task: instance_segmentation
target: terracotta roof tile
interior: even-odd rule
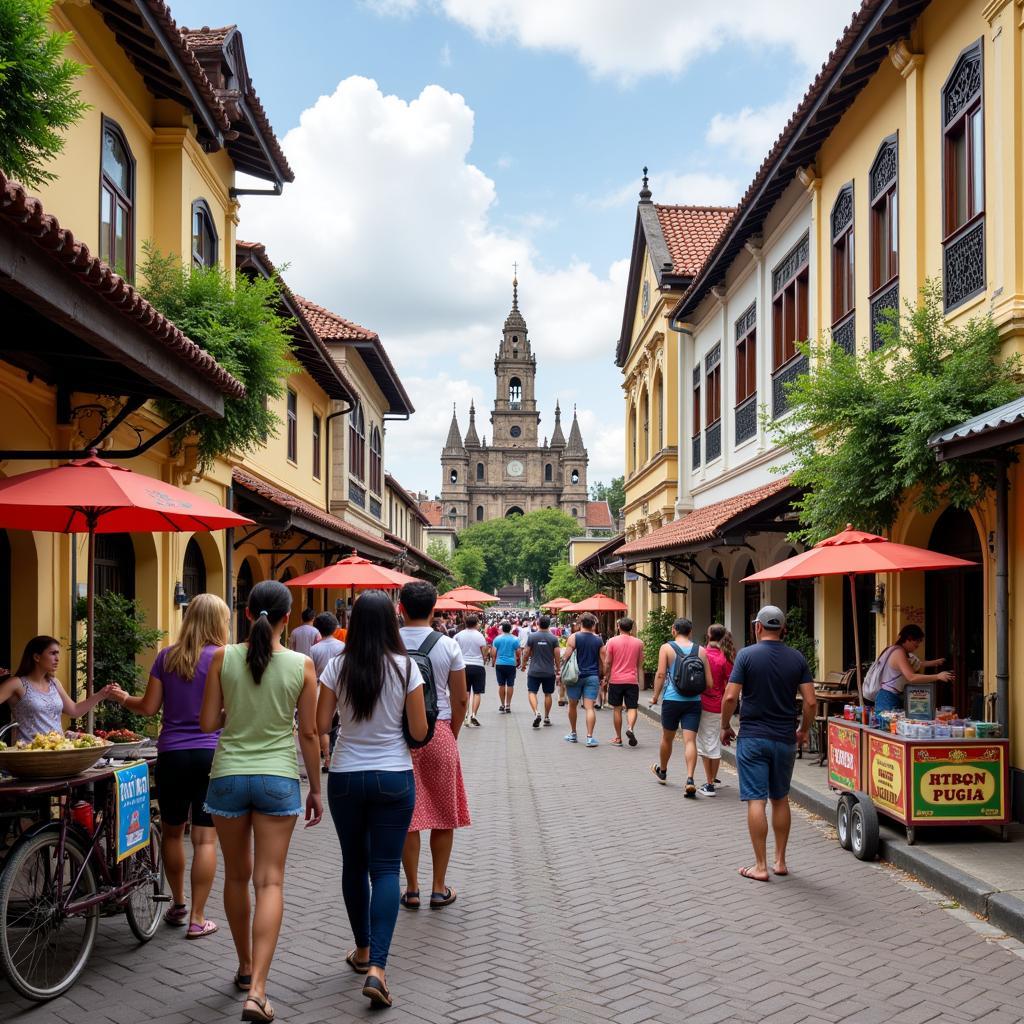
[[[760,487],[693,511],[681,518],[627,544],[615,551],[620,557],[675,549],[712,540],[718,535],[721,528],[737,515],[748,510],[790,486],[790,479],[786,475]]]
[[[297,294],[295,298],[302,308],[312,326],[323,341],[342,340],[360,340],[375,341],[380,339],[376,333],[325,308]]]
[[[587,527],[593,529],[610,529],[615,528],[608,501],[588,501],[586,507],[585,522]]]
[[[0,171],[0,215],[60,264],[85,287],[91,289],[126,317],[153,335],[182,361],[191,365],[207,378],[222,394],[236,399],[245,396],[245,387],[217,362],[207,351],[190,339],[123,278],[90,251],[87,245],[76,241],[71,231],[62,227],[56,217],[46,213],[40,200],[29,195],[20,183],[7,179]]]
[[[429,525],[437,527],[442,525],[443,507],[441,501],[420,501],[419,507],[429,521]]]
[[[350,538],[353,542],[371,546],[377,549],[397,554],[401,549],[381,537],[359,529],[329,513],[236,467],[232,474],[234,482],[273,503],[298,514],[326,528]]]
[[[697,274],[735,211],[735,207],[722,207],[654,204],[673,265],[672,272],[678,275],[691,277]]]

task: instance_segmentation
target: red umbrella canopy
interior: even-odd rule
[[[561,610],[573,603],[570,600],[565,598],[555,598],[540,607],[553,610]]]
[[[208,531],[252,524],[251,520],[192,493],[90,454],[85,458],[57,466],[18,475],[0,482],[0,528],[69,533],[89,531],[91,521],[95,532],[185,532]]]
[[[297,588],[397,589],[414,578],[370,561],[354,553],[329,566],[286,580],[286,586]]]
[[[893,542],[879,536],[854,529],[848,525],[845,530],[819,543],[810,549],[745,578],[742,582],[752,582],[836,575],[851,575],[950,569],[972,566],[976,563],[925,549]]]
[[[500,601],[498,597],[486,593],[466,585],[455,588],[447,593],[445,596],[456,600],[480,604]]]
[[[598,593],[578,603],[564,606],[561,611],[603,613],[608,612],[624,612],[628,610],[628,606],[606,595]]]
[[[452,598],[445,594],[437,600],[434,606],[434,611],[455,611],[462,612],[471,610],[475,610],[472,606]]]

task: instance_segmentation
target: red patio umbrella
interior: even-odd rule
[[[482,604],[498,602],[499,598],[466,585],[462,585],[447,592],[445,596],[460,601],[466,601],[478,604]]]
[[[88,533],[86,685],[86,696],[93,694],[95,534],[129,532],[203,532],[250,524],[254,521],[187,491],[104,460],[94,450],[84,458],[53,467],[22,474],[0,481],[0,528],[67,533]]]
[[[352,554],[330,565],[293,578],[286,581],[286,585],[293,588],[356,589],[398,589],[415,578],[362,558],[354,550]]]
[[[540,607],[558,612],[573,603],[569,599],[558,597],[542,605]]]
[[[744,578],[741,582],[773,581],[845,574],[849,579],[853,617],[855,656],[859,700],[862,692],[861,664],[856,606],[855,575],[964,568],[977,564],[967,560],[891,541],[877,535],[857,530],[848,524],[845,530],[820,542],[813,547],[773,566]]]
[[[591,612],[599,614],[609,612],[624,612],[628,610],[628,606],[604,594],[598,593],[580,602],[563,606],[561,610],[569,612]]]
[[[451,598],[447,594],[438,598],[434,606],[434,611],[452,611],[465,612],[473,609],[473,606]]]

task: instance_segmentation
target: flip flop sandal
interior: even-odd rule
[[[234,978],[234,986],[240,991],[249,991],[251,984],[251,974],[241,974],[237,972]]]
[[[622,747],[622,740],[618,737],[614,737],[611,741],[611,745],[616,745]]]
[[[370,1001],[371,1005],[378,1007],[390,1007],[394,1004],[388,988],[384,982],[379,978],[372,976],[367,978],[362,989],[362,994]]]
[[[275,1019],[275,1012],[272,1007],[267,1011],[268,1000],[266,996],[262,998],[252,995],[246,997],[241,1016],[241,1021],[255,1022],[258,1024],[267,1024]],[[249,1009],[247,1005],[250,1002],[257,1004],[258,1010]]]
[[[420,894],[418,890],[416,891],[406,891],[400,897],[400,905],[407,910],[414,911],[420,909]],[[415,903],[410,901],[415,900]]]
[[[345,961],[355,973],[362,975],[367,974],[370,966],[369,961],[360,961],[356,959],[356,950],[353,950],[346,956]]]
[[[633,747],[637,746],[637,740],[633,731],[631,730],[627,730],[626,735],[629,745],[629,746]]]
[[[168,909],[163,916],[164,921],[168,926],[179,927],[184,926],[188,921],[189,914],[187,905],[183,905],[179,906],[173,906]]]
[[[741,877],[760,882],[768,882],[770,878],[759,878],[754,874],[755,868],[753,867],[738,868],[738,873]]]
[[[217,924],[211,920],[207,919],[201,925],[193,923],[189,925],[185,937],[190,940],[198,939],[215,933],[219,930]]]
[[[454,903],[457,897],[456,891],[447,885],[444,893],[436,892],[432,893],[430,899],[430,907],[433,909],[444,907]]]

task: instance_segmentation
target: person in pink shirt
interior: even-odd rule
[[[699,796],[712,797],[716,795],[717,772],[721,762],[721,717],[722,699],[736,656],[735,648],[731,634],[724,625],[715,623],[708,627],[706,651],[712,677],[712,685],[701,695],[702,711],[697,736],[697,748],[705,770],[706,782],[698,791]]]
[[[637,745],[635,729],[642,676],[643,642],[631,634],[635,623],[629,616],[618,619],[618,633],[605,646],[602,652],[603,679],[607,687],[608,701],[613,710],[613,726],[615,734],[611,744],[622,747],[622,708],[625,703],[627,718],[626,738],[631,748]]]

